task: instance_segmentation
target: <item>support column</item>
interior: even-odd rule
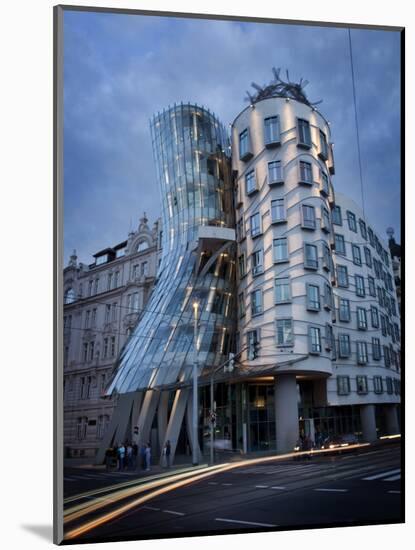
[[[188,388],[176,390],[175,396],[166,432],[162,447],[163,450],[166,441],[169,440],[171,445],[171,464],[173,464],[175,453],[180,432],[189,395],[189,390]]]
[[[169,391],[163,391],[161,395],[158,407],[157,414],[158,436],[159,444],[161,451],[163,448],[167,428],[168,414]]]
[[[397,411],[397,405],[392,404],[390,405],[386,405],[385,408],[386,420],[386,424],[387,434],[390,435],[399,434],[400,432]]]
[[[292,452],[299,438],[299,422],[298,415],[297,386],[295,374],[283,374],[275,377],[274,393],[275,409],[276,437],[276,447],[278,453]]]
[[[362,429],[363,440],[367,442],[377,441],[376,423],[375,414],[375,405],[371,404],[369,405],[362,405],[360,408],[360,417],[361,421]]]
[[[187,405],[186,416],[186,421],[187,433],[189,440],[191,451],[193,457],[193,444],[194,446],[193,437],[193,388],[190,392],[188,401]],[[196,455],[198,458],[199,463],[201,459],[201,453],[199,443],[197,440],[197,451]],[[199,434],[199,429],[198,432]]]
[[[143,402],[137,423],[139,428],[138,440],[140,445],[145,444],[149,441],[151,428],[154,418],[157,406],[160,396],[160,392],[155,390],[147,390],[145,394]]]

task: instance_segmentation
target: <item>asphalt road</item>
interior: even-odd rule
[[[309,460],[289,460],[250,465],[214,475],[154,498],[116,518],[85,533],[70,542],[86,542],[110,540],[156,538],[199,534],[271,530],[318,526],[402,522],[401,498],[400,445],[392,445],[357,453],[332,456],[316,456]],[[98,479],[89,478],[90,485],[99,486]],[[125,480],[131,479],[131,474],[120,475]],[[68,479],[73,474],[67,473]]]

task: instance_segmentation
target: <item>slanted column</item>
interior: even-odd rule
[[[393,404],[385,406],[386,420],[386,424],[387,434],[390,435],[399,434],[400,432],[397,411],[397,406]]]
[[[297,386],[295,374],[282,374],[274,378],[275,383],[274,388],[276,435],[276,448],[278,453],[292,452],[299,438],[298,402],[297,401]]]
[[[362,430],[363,440],[367,442],[377,441],[376,421],[375,416],[375,405],[371,404],[369,405],[362,405],[360,408],[360,415]]]

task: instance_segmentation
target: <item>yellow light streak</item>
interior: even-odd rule
[[[244,460],[237,463],[226,463],[216,468],[212,466],[212,470],[184,479],[160,488],[150,493],[132,501],[111,512],[108,513],[68,532],[63,539],[72,539],[80,536],[120,516],[126,512],[156,497],[174,490],[196,482],[211,476],[244,466],[282,460],[289,458],[297,457],[310,454],[310,450],[309,451],[293,452],[281,455]],[[370,443],[351,444],[346,448],[349,450],[371,446]],[[315,455],[320,454],[325,454],[332,451],[329,449],[322,449],[318,450],[311,450],[311,454]]]
[[[379,438],[380,440],[389,439],[394,439],[401,438],[401,434],[392,434],[394,435],[390,435],[382,436]]]

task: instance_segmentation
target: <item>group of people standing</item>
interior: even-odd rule
[[[140,468],[145,471],[150,471],[151,467],[151,446],[150,441],[146,444],[141,445],[140,450],[136,443],[127,442],[124,444],[120,442],[116,447],[107,449],[105,457],[106,459],[106,469],[110,470],[115,461],[119,471],[127,470],[135,470]],[[167,441],[163,449],[163,466],[170,468],[171,446],[170,441]]]

